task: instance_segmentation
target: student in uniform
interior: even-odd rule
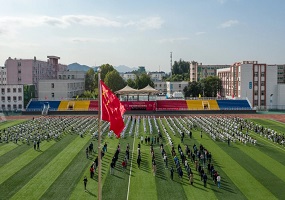
[[[137,160],[138,168],[140,168],[141,159],[141,155],[139,153]]]
[[[84,183],[84,187],[85,191],[87,191],[86,187],[87,185],[87,181],[88,183],[87,177],[85,176],[83,181]]]
[[[220,184],[221,181],[221,177],[218,173],[216,180],[217,178],[217,183],[219,189],[220,187],[221,182]]]
[[[170,173],[171,177],[171,180],[173,180],[173,176],[174,172],[173,166],[172,166],[170,171],[171,175]]]
[[[193,179],[194,181],[193,174],[191,171],[189,178],[190,184],[193,185]]]

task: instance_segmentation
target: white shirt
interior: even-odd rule
[[[217,181],[220,182],[221,180],[221,178],[219,174],[217,177]]]

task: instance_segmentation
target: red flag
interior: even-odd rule
[[[101,116],[102,120],[109,121],[110,123],[110,130],[113,130],[117,137],[120,137],[120,134],[124,128],[124,122],[122,116],[125,112],[126,111],[124,106],[122,105],[120,101],[112,91],[106,86],[102,80],[100,80],[101,90],[101,95],[102,103],[101,108],[102,106],[101,112]]]

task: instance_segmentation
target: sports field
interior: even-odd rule
[[[214,139],[203,129],[201,138],[201,127],[191,127],[191,120],[183,116],[157,118],[144,116],[136,118],[125,117],[126,130],[120,139],[109,137],[108,124],[103,122],[102,144],[107,143],[108,147],[102,161],[102,199],[131,199],[219,199],[285,199],[285,149],[282,145],[275,143],[266,136],[256,133],[251,129],[247,134],[256,140],[256,145],[249,142],[245,143],[235,139],[228,144],[227,140],[222,141],[218,138]],[[90,178],[89,169],[97,155],[97,140],[91,138],[96,131],[98,121],[94,118],[86,117],[57,117],[53,118],[44,118],[26,121],[22,120],[17,120],[1,123],[0,127],[2,131],[0,147],[0,199],[97,199],[97,170],[94,179]],[[184,176],[179,179],[171,151],[172,142],[176,152],[179,143],[183,152],[187,144],[192,151],[194,143],[198,147],[202,144],[212,155],[212,163],[221,177],[221,187],[216,186],[205,166],[205,171],[208,177],[207,186],[205,187],[194,164],[188,159],[189,165],[194,175],[194,184],[190,185],[186,170],[178,155]],[[25,140],[18,139],[17,144],[11,137],[9,143],[3,141],[4,136],[3,129],[7,131],[10,126],[18,127],[8,130],[14,134],[18,132],[35,136],[53,132],[51,139],[41,139],[40,150],[34,150],[32,138],[28,146]],[[152,161],[149,144],[142,143],[140,148],[142,161],[139,169],[137,162],[137,148],[141,138],[158,136],[158,129],[162,135],[162,141],[153,145],[157,169],[155,176],[152,170]],[[285,123],[264,119],[250,119],[252,122],[277,131],[279,134],[285,132]],[[114,175],[110,175],[110,164],[119,143],[121,151],[116,165]],[[121,164],[124,158],[127,144],[130,144],[130,159],[126,170],[124,173]],[[165,167],[160,148],[162,142],[168,158],[168,168]],[[92,141],[95,151],[87,158],[85,150]],[[83,180],[86,175],[88,179],[87,191],[84,190]],[[175,170],[173,181],[170,177],[170,169],[172,165]],[[186,134],[182,144],[179,130]],[[186,133],[191,130],[192,138]],[[246,128],[241,131],[245,134]]]

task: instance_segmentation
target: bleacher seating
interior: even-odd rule
[[[219,106],[217,102],[217,100],[208,100],[209,105],[209,109],[212,110],[220,110]]]
[[[40,111],[42,110],[44,106],[44,102],[42,101],[31,101],[29,105],[26,109],[28,111]]]
[[[91,111],[98,110],[98,101],[96,100],[91,100],[89,105],[89,109],[87,110]]]
[[[247,110],[251,110],[251,107],[247,100],[240,100],[236,99],[232,100],[209,100],[205,99],[189,100],[171,100],[157,100],[155,104],[154,101],[150,101],[153,103],[153,110],[161,111],[190,110]],[[26,109],[26,111],[42,111],[44,107],[44,104],[49,104],[49,110],[54,111],[98,111],[98,100],[73,100],[51,101],[42,101],[32,100]],[[141,105],[141,102],[138,102],[138,105]]]
[[[58,111],[64,111],[68,110],[68,105],[69,101],[65,100],[64,100],[62,101],[61,101],[58,107]]]
[[[44,104],[49,104],[49,110],[57,110],[60,103],[60,101],[31,101],[29,105],[26,110],[29,111],[42,111],[44,107]]]
[[[157,110],[188,110],[188,108],[187,104],[185,100],[157,100]]]
[[[203,107],[202,100],[186,100],[187,104],[188,111],[189,110],[201,110],[205,109]]]
[[[86,101],[75,101],[74,108],[74,110],[83,111],[88,111],[89,110],[89,106],[90,102],[88,99],[88,101],[84,100]]]
[[[57,110],[60,103],[60,101],[48,101],[49,106],[49,110],[53,110],[53,111]]]
[[[247,110],[251,110],[251,108],[247,100],[217,100],[217,102],[220,108],[220,110],[242,110],[240,109]]]

